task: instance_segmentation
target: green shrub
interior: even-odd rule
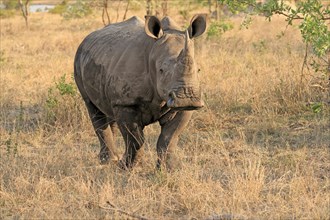
[[[10,135],[8,139],[4,142],[4,144],[6,147],[7,156],[11,155],[16,156],[18,154],[18,150],[17,135],[19,134],[15,133],[17,134],[10,133]]]
[[[15,10],[9,9],[11,10],[4,9],[0,9],[0,18],[7,18],[11,17],[15,15]]]
[[[322,112],[323,103],[321,102],[314,102],[316,103],[311,103],[310,105],[311,109],[313,112],[314,113],[318,113]]]
[[[16,0],[3,0],[2,2],[5,7],[6,10],[18,9],[19,8],[18,1]]]
[[[82,119],[85,118],[84,111],[85,108],[79,94],[78,94],[76,85],[72,80],[68,81],[65,74],[58,79],[58,80],[54,82],[54,86],[53,86],[48,89],[48,93],[45,105],[45,120],[46,124],[55,126],[59,124],[63,127],[75,127],[83,121]]]
[[[67,6],[67,1],[65,0],[63,1],[59,4],[54,7],[54,8],[49,10],[50,13],[54,14],[58,14],[63,15],[61,14],[65,13],[66,10],[68,5]]]
[[[0,64],[5,63],[6,62],[6,58],[4,53],[5,52],[0,50]]]
[[[228,22],[222,21],[214,21],[216,22],[212,22],[209,27],[207,33],[207,37],[210,38],[220,37],[223,33],[232,29],[233,29],[233,24]]]
[[[267,49],[267,45],[266,40],[260,40],[257,42],[253,42],[252,45],[254,48],[254,49],[260,53],[265,52]]]
[[[58,82],[55,82],[55,86],[56,88],[59,92],[61,96],[67,95],[71,96],[75,96],[77,92],[76,86],[75,86],[73,82],[66,83],[66,75],[64,74],[59,80]]]
[[[66,19],[81,18],[88,16],[92,13],[92,9],[88,6],[90,5],[84,1],[80,0],[78,0],[75,4],[71,5],[69,5],[66,7],[66,11],[61,15]]]
[[[179,14],[185,19],[183,20],[188,20],[189,16],[190,16],[188,10],[186,9],[181,9],[183,10],[179,10]]]
[[[62,3],[56,6],[48,12],[55,14],[59,14],[65,18],[65,19],[82,18],[91,14],[92,13],[92,9],[90,7],[89,3],[85,1],[79,0],[76,3],[72,4],[68,4],[66,0],[64,0]]]

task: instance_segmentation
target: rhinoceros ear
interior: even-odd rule
[[[145,27],[145,31],[147,35],[155,39],[159,39],[163,34],[163,30],[162,29],[160,20],[157,17],[153,16],[146,16]]]
[[[197,37],[201,35],[205,32],[206,28],[206,14],[196,14],[192,19],[188,28],[189,35],[190,39]]]

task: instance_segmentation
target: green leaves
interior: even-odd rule
[[[283,0],[280,1],[276,0],[269,0],[262,4],[256,2],[256,0],[220,0],[221,4],[226,4],[231,11],[236,13],[241,12],[247,13],[249,15],[257,15],[255,14],[264,15],[270,21],[273,15],[277,14],[286,17],[287,25],[292,25],[294,20],[300,21],[298,26],[302,37],[305,43],[313,48],[313,53],[319,58],[323,58],[323,60],[328,60],[323,57],[330,53],[330,33],[329,29],[330,13],[330,7],[322,4],[321,0],[307,0],[298,2],[296,6],[290,5]],[[329,61],[326,61],[328,66],[330,66]]]
[[[70,110],[72,113],[72,109],[75,109],[77,105],[78,95],[77,88],[72,79],[68,83],[67,79],[66,74],[63,74],[56,82],[55,80],[55,85],[48,89],[48,94],[45,105],[46,120],[47,124],[53,124],[58,121],[70,122]]]
[[[320,20],[317,16],[313,16],[312,14],[308,14],[306,15],[305,15],[304,19],[299,26],[301,33],[303,38],[306,43],[310,43],[312,46],[315,54],[319,57],[326,55],[327,51],[328,53],[330,49],[330,32],[324,20]]]
[[[61,95],[67,95],[74,96],[76,93],[76,87],[74,83],[72,82],[67,83],[66,80],[66,74],[65,74],[61,76],[58,82],[55,82],[56,87],[60,94]]]
[[[50,10],[50,13],[57,14],[61,14],[65,19],[82,18],[91,14],[92,12],[92,10],[89,5],[88,2],[80,0],[77,1],[73,4],[68,4],[68,1],[64,0],[61,4],[57,5],[56,6],[56,7]]]
[[[66,19],[78,18],[82,18],[87,16],[91,14],[92,13],[92,9],[89,7],[88,2],[80,0],[73,4],[68,6],[66,10],[63,14],[63,17]]]
[[[223,33],[229,30],[233,29],[233,24],[228,22],[222,21],[215,21],[210,24],[207,32],[207,36],[208,38],[217,37],[221,36]]]
[[[322,110],[323,104],[320,102],[315,102],[317,103],[312,103],[311,106],[311,110],[315,113],[320,113]]]

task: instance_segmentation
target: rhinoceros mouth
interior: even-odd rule
[[[182,110],[196,110],[202,108],[204,105],[203,99],[202,101],[200,97],[195,95],[196,94],[192,88],[181,88],[175,91],[171,91],[169,94],[169,97],[167,101],[167,107]]]
[[[186,104],[180,103],[180,101],[169,98],[167,102],[167,107],[170,108],[180,110],[197,110],[203,107],[204,107],[204,102],[202,100],[196,101],[193,102],[189,100],[189,104]],[[185,102],[187,102],[186,100]]]

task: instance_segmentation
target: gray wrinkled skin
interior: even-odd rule
[[[165,166],[170,169],[174,159],[173,150],[177,144],[179,135],[187,124],[192,114],[192,110],[202,108],[203,104],[194,56],[193,38],[197,37],[205,32],[206,25],[205,16],[196,14],[192,20],[190,25],[186,31],[180,31],[177,25],[168,17],[161,20],[153,16],[147,17],[145,22],[136,16],[124,22],[109,25],[88,35],[82,42],[77,51],[74,63],[74,74],[76,83],[88,110],[93,125],[101,145],[101,150],[99,156],[101,163],[106,163],[110,160],[116,161],[120,159],[115,146],[113,134],[113,129],[117,124],[126,144],[125,153],[119,163],[122,168],[131,168],[143,154],[144,135],[143,130],[145,126],[158,121],[161,127],[161,132],[157,142],[158,168]]]

